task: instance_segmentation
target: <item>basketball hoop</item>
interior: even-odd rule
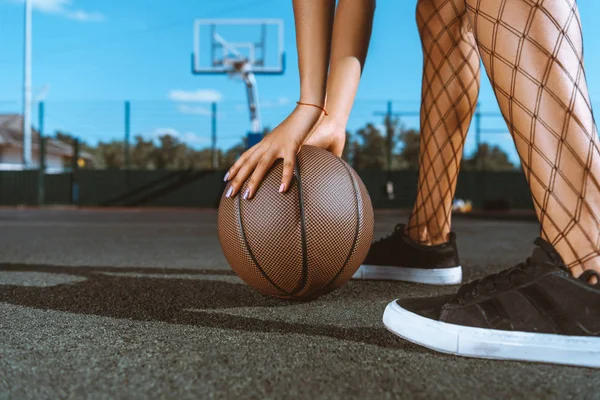
[[[239,80],[244,82],[248,105],[251,126],[248,135],[248,147],[261,139],[263,130],[260,118],[257,83],[254,75],[280,75],[284,73],[285,67],[285,60],[283,48],[283,21],[279,19],[237,19],[229,20],[201,19],[194,22],[194,51],[192,55],[192,73],[197,74],[225,74],[231,79]],[[271,53],[276,52],[276,57],[267,57],[267,53]],[[275,39],[268,41],[267,37]],[[246,34],[239,34],[240,30]]]
[[[238,80],[245,80],[244,75],[252,71],[252,66],[250,62],[246,59],[232,58],[224,58],[223,64],[226,68],[226,72],[227,76],[231,79]]]

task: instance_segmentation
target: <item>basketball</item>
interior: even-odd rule
[[[283,160],[278,160],[266,175],[260,187],[251,199],[245,201],[240,194],[230,198],[225,197],[229,183],[221,198],[218,215],[218,233],[223,252],[230,266],[243,281],[263,293],[275,297],[289,299],[310,299],[329,292],[341,286],[350,279],[366,256],[372,240],[374,220],[371,200],[365,187],[358,175],[347,163],[325,150],[310,146],[303,146],[297,156],[294,178],[287,192],[278,193],[283,169]],[[240,193],[247,187],[246,181]]]

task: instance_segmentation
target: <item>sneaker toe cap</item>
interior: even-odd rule
[[[439,320],[442,308],[445,304],[449,302],[452,297],[451,295],[445,295],[441,296],[420,298],[413,298],[399,299],[396,301],[399,306],[406,310],[430,319]]]

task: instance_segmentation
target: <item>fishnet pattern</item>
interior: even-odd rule
[[[481,56],[505,119],[516,145],[522,165],[531,189],[532,197],[541,226],[542,236],[553,244],[575,275],[588,268],[600,269],[600,186],[598,180],[600,173],[600,158],[598,136],[588,92],[583,62],[583,50],[581,24],[575,0],[465,0],[468,14],[474,30]]]
[[[468,128],[476,108],[480,82],[480,65],[478,49],[469,24],[463,0],[419,0],[417,7],[417,23],[421,37],[424,59],[422,85],[420,159],[418,191],[416,202],[407,227],[407,234],[413,239],[422,243],[435,244],[446,242],[450,231],[451,208]]]

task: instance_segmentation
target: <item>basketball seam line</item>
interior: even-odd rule
[[[238,223],[240,227],[240,230],[244,244],[250,256],[256,267],[263,277],[272,285],[278,290],[282,292],[286,295],[293,295],[293,293],[289,293],[285,290],[280,287],[263,271],[253,253],[247,239],[244,229],[241,212],[241,197],[243,196],[238,195],[237,200],[238,208],[237,206],[238,216]]]
[[[298,157],[296,154],[295,159],[295,168],[298,190],[301,231],[302,253],[303,260],[302,271],[302,277],[299,283],[299,289],[291,292],[290,295],[295,295],[305,289],[308,279],[308,268],[306,230],[305,212],[304,207],[301,174]]]
[[[359,204],[359,198],[360,192],[356,182],[348,166],[342,160],[338,158],[339,161],[346,170],[352,183],[353,188],[355,196],[356,212],[357,220],[354,239],[348,255],[344,263],[340,269],[336,274],[324,288],[323,291],[330,287],[346,268],[347,264],[351,257],[356,247],[357,242],[360,228],[361,224],[361,216]]]

